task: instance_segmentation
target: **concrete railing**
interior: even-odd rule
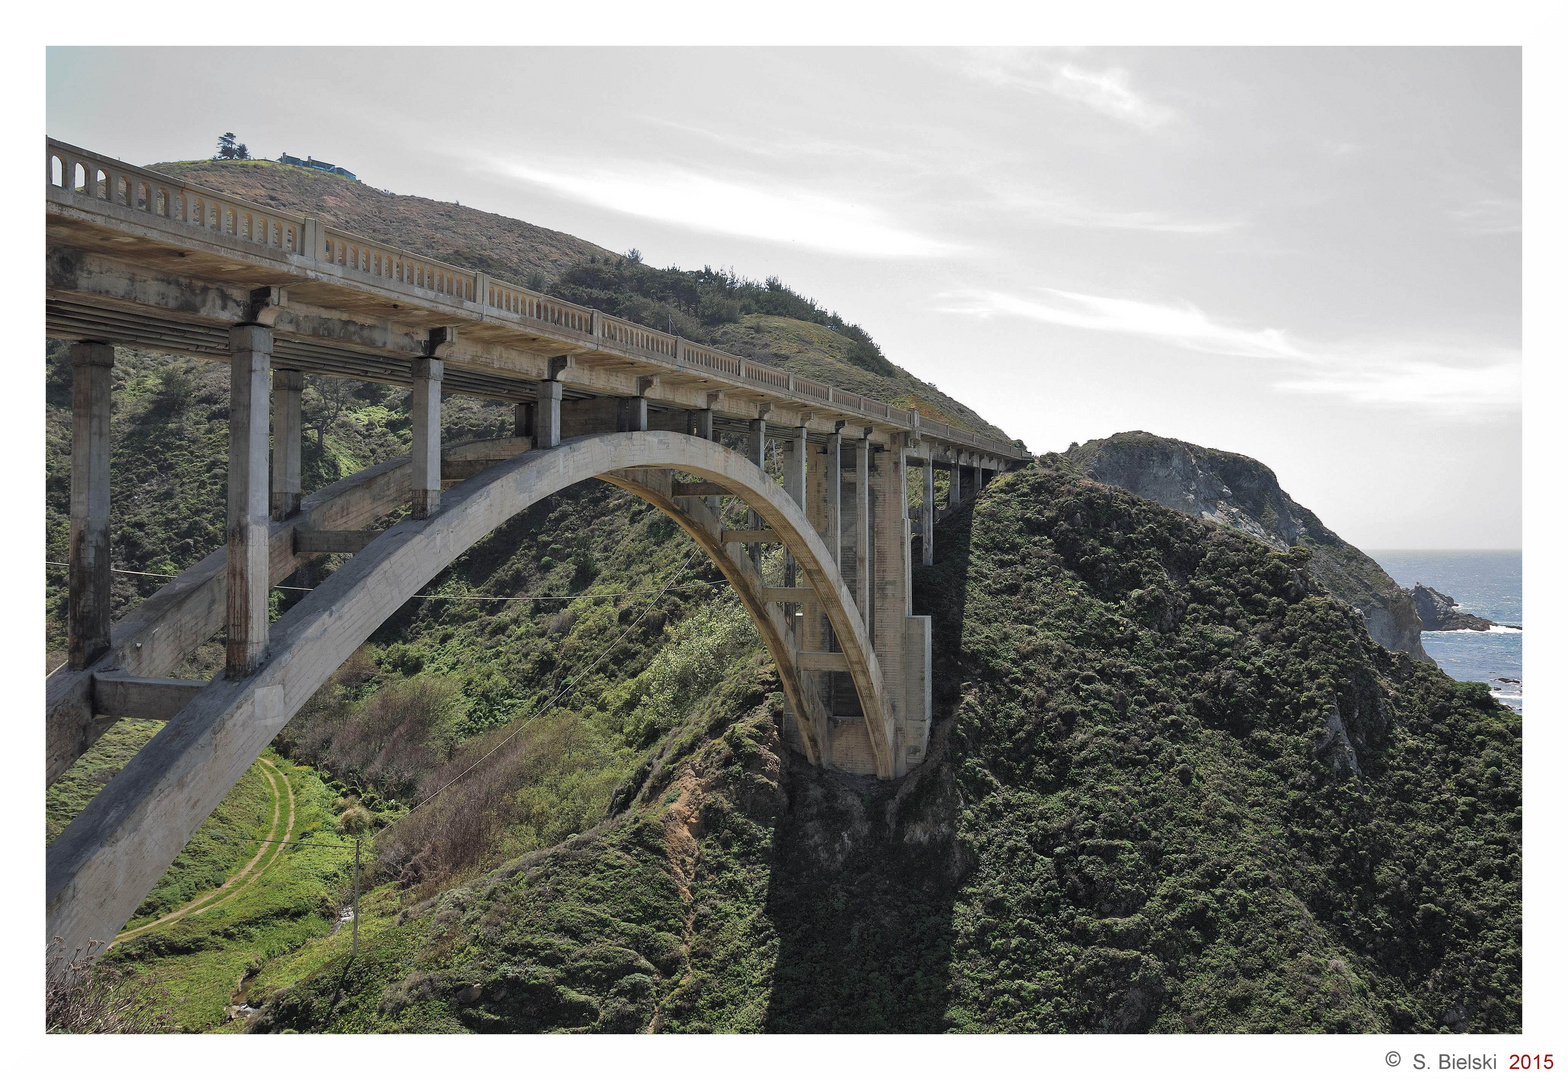
[[[723,379],[807,404],[830,404],[836,411],[882,422],[960,446],[1015,460],[1028,455],[1010,442],[922,418],[916,410],[903,409],[618,318],[479,273],[322,224],[318,220],[261,207],[52,139],[46,139],[47,184],[88,200],[95,200],[285,253],[298,259],[330,264],[379,287],[474,308],[486,318],[506,319],[611,351],[682,369],[701,369]]]
[[[123,162],[49,139],[48,144],[48,183],[82,196],[250,242],[302,255],[305,219],[236,200],[210,190],[192,187],[159,173],[127,166]]]

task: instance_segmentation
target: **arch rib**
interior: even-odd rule
[[[799,507],[760,468],[721,445],[676,432],[654,431],[591,435],[520,455],[449,489],[439,513],[423,520],[408,519],[390,528],[281,618],[272,628],[272,655],[245,680],[214,680],[150,741],[48,848],[46,863],[46,935],[60,939],[67,952],[112,939],[195,831],[282,727],[349,655],[408,599],[453,560],[530,505],[577,482],[599,476],[618,483],[623,469],[673,468],[721,483],[746,501],[789,547],[833,622],[862,701],[880,776],[892,776],[893,719],[862,621],[825,548]],[[782,648],[781,667],[795,676],[794,656]]]

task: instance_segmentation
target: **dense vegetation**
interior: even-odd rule
[[[918,603],[937,614],[943,704],[950,714],[931,762],[898,786],[856,782],[807,769],[780,750],[770,679],[738,668],[644,758],[607,825],[436,897],[382,893],[389,925],[363,969],[332,964],[272,997],[257,1026],[354,1030],[679,1030],[1354,1031],[1517,1030],[1520,1020],[1519,721],[1483,690],[1375,646],[1348,607],[1322,594],[1302,571],[1306,551],[1282,552],[1123,494],[1039,467],[1000,480],[973,509],[942,524],[938,564],[919,575]]]
[[[634,251],[619,259],[591,260],[567,270],[550,285],[553,295],[594,307],[614,315],[700,341],[710,339],[713,327],[740,322],[746,315],[761,314],[790,318],[827,327],[850,340],[849,363],[879,375],[892,376],[896,370],[861,326],[846,323],[836,312],[831,313],[785,286],[776,276],[759,283],[722,270],[683,271],[675,267],[659,269],[644,264]]]
[[[1300,546],[1310,551],[1308,567],[1315,580],[1334,596],[1363,611],[1371,637],[1391,650],[1407,652],[1418,659],[1428,659],[1421,645],[1422,624],[1411,592],[1400,587],[1377,562],[1327,528],[1314,512],[1289,498],[1268,466],[1242,454],[1205,447],[1140,431],[1127,431],[1071,447],[1064,455],[1047,455],[1051,464],[1124,489],[1188,514],[1223,523],[1281,549]]]

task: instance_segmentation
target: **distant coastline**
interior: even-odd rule
[[[1481,629],[1422,630],[1423,649],[1438,666],[1456,680],[1486,683],[1495,699],[1517,711],[1523,711],[1522,639],[1523,635],[1522,552],[1517,550],[1403,550],[1368,551],[1402,588],[1413,589],[1418,582],[1453,598],[1455,610],[1498,624]]]

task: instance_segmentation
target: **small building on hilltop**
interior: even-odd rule
[[[279,163],[315,169],[331,173],[357,182],[357,176],[352,172],[340,166],[310,157],[302,160],[285,152],[277,159]]]

